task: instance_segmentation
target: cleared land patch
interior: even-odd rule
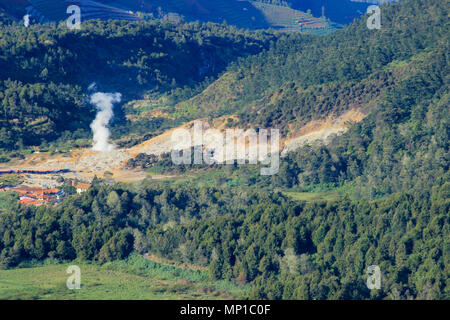
[[[69,264],[57,264],[45,266],[7,270],[0,270],[0,299],[66,300],[107,299],[230,299],[235,298],[241,293],[243,289],[223,281],[213,282],[207,278],[207,272],[186,270],[171,266],[166,266],[150,261],[143,261],[142,257],[132,256],[129,261],[119,261],[106,264],[101,266],[93,264],[79,264],[81,271],[81,290],[70,290],[65,286],[69,275],[65,272]]]

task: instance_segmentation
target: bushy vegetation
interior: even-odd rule
[[[412,194],[395,195],[387,199],[371,203],[364,201],[353,203],[347,200],[307,204],[294,205],[281,197],[272,198],[261,197],[258,203],[237,215],[227,215],[181,225],[165,230],[157,229],[150,234],[150,248],[161,255],[198,262],[195,251],[203,249],[210,254],[208,261],[211,275],[216,278],[235,279],[242,283],[251,282],[254,286],[250,298],[289,299],[308,299],[421,298],[448,299],[448,236],[449,184],[441,182],[430,194]],[[375,293],[369,291],[365,284],[365,270],[371,264],[378,264],[383,271],[383,288]],[[168,248],[160,243],[171,243]]]
[[[97,186],[85,194],[72,197],[56,208],[17,208],[0,215],[0,261],[3,267],[12,267],[24,260],[52,258],[105,262],[126,258],[133,250],[139,253],[150,252],[179,262],[208,266],[211,280],[225,279],[252,286],[251,298],[292,299],[428,298],[439,299],[448,298],[448,228],[449,196],[449,177],[439,180],[431,192],[397,194],[377,202],[343,200],[326,202],[296,203],[281,195],[244,189],[150,187],[146,184],[132,190],[117,186]],[[365,285],[365,269],[372,264],[378,264],[383,272],[383,288],[375,294],[370,292]]]
[[[366,26],[365,19],[331,35],[322,37],[311,37],[293,34],[281,38],[268,50],[234,64],[224,76],[217,81],[214,90],[208,90],[188,101],[180,103],[180,107],[197,116],[230,114],[230,110],[238,114],[239,121],[232,124],[240,128],[279,128],[284,136],[288,136],[311,120],[323,120],[331,115],[338,116],[351,109],[357,109],[369,115],[362,122],[348,125],[349,132],[335,139],[327,146],[307,146],[288,155],[281,165],[279,175],[273,180],[276,186],[306,188],[311,185],[324,184],[340,185],[349,180],[357,184],[355,197],[375,198],[404,190],[430,188],[436,179],[449,170],[449,103],[448,26],[445,22],[448,9],[441,1],[404,1],[383,7],[383,29],[370,31]]]
[[[99,90],[120,91],[126,101],[149,94],[174,93],[178,100],[189,97],[203,81],[210,81],[219,75],[232,60],[260,52],[274,36],[265,32],[251,32],[221,25],[192,23],[177,26],[159,21],[130,23],[121,21],[105,22],[93,21],[84,23],[80,31],[71,31],[63,25],[32,25],[28,29],[18,23],[0,29],[0,99],[1,103],[0,122],[0,149],[11,149],[53,141],[64,132],[74,133],[73,140],[84,138],[88,135],[88,126],[94,117],[92,108],[87,105],[87,87],[95,81]],[[124,115],[118,112],[116,121],[123,126]]]
[[[191,108],[198,107],[198,113],[202,115],[207,110],[210,114],[212,108],[219,114],[237,112],[242,119],[240,126],[247,124],[254,126],[278,126],[282,128],[295,121],[304,121],[305,117],[324,117],[337,107],[363,106],[371,99],[359,101],[358,97],[368,98],[375,93],[381,95],[392,84],[392,80],[401,76],[382,72],[390,63],[407,60],[430,49],[437,48],[446,49],[448,36],[448,26],[445,22],[448,9],[441,1],[403,1],[383,8],[383,28],[379,30],[369,30],[366,25],[367,17],[327,36],[308,36],[295,33],[283,35],[267,50],[231,65],[226,80],[221,82],[221,91],[227,92],[226,98],[220,101],[214,100],[214,95],[201,95],[192,101]],[[280,91],[284,94],[279,97],[271,97]],[[264,99],[273,101],[264,103]]]
[[[231,181],[221,181],[223,176],[208,177],[216,186],[162,183],[146,180],[142,184],[105,186],[97,178],[87,193],[69,197],[56,207],[21,207],[11,200],[0,214],[0,266],[12,269],[24,261],[47,259],[92,261],[106,264],[148,252],[181,263],[208,267],[208,276],[213,280],[225,280],[252,287],[246,297],[257,299],[449,299],[449,219],[450,203],[449,148],[448,9],[442,1],[407,0],[384,7],[382,30],[368,30],[363,20],[328,37],[286,35],[269,44],[274,35],[233,30],[225,26],[191,24],[177,27],[158,24],[92,23],[92,30],[75,33],[64,31],[41,33],[44,40],[61,41],[71,48],[60,56],[74,63],[71,70],[54,63],[50,79],[45,80],[36,66],[45,66],[45,53],[39,63],[26,58],[25,50],[47,45],[19,28],[14,30],[30,41],[13,48],[21,58],[14,62],[12,51],[6,51],[0,62],[5,68],[2,97],[6,123],[19,128],[0,131],[15,146],[49,138],[47,130],[61,130],[60,117],[87,118],[89,111],[80,103],[81,88],[89,82],[75,76],[74,87],[65,87],[64,76],[92,53],[89,40],[81,53],[69,39],[88,37],[103,40],[109,53],[117,44],[133,46],[135,40],[148,34],[157,41],[142,49],[152,62],[135,62],[137,51],[124,58],[119,48],[106,59],[123,79],[107,81],[109,64],[98,72],[105,88],[114,88],[114,81],[132,82],[148,68],[161,67],[161,78],[149,76],[133,94],[153,89],[160,93],[171,91],[182,100],[172,114],[182,119],[238,113],[240,122],[231,124],[243,127],[279,127],[285,136],[307,121],[357,108],[368,114],[362,122],[349,125],[349,131],[325,146],[306,146],[282,159],[279,173],[271,178],[257,175],[257,166],[214,166],[226,174]],[[280,192],[317,190],[335,187],[350,189],[351,197],[332,196],[324,201],[294,201]],[[168,154],[157,157],[142,154],[127,163],[128,167],[167,171],[174,170]],[[202,65],[192,56],[201,57],[203,50],[218,50],[221,61],[211,75],[214,79],[227,70],[216,82],[196,73]],[[371,291],[366,286],[366,268],[371,265],[379,265],[383,274],[381,290]],[[73,107],[59,114],[56,104],[63,98],[57,93],[63,89],[69,92],[65,102]],[[185,166],[176,168],[178,173],[199,170],[212,174],[206,166]],[[27,61],[33,73],[18,75],[19,61]],[[187,101],[196,89],[173,89],[179,84],[204,91]],[[226,69],[226,64],[250,53],[256,53],[236,62]],[[186,63],[186,74],[172,75],[177,68],[184,69]],[[196,35],[214,34],[204,47],[205,38]],[[93,67],[88,64],[81,67],[88,75]],[[185,55],[175,62],[178,49]],[[0,46],[9,47],[1,37]],[[157,57],[150,52],[163,53]]]

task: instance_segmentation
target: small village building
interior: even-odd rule
[[[77,193],[80,194],[87,191],[91,186],[90,184],[78,184],[76,187]]]
[[[8,189],[8,191],[12,191],[17,193],[19,195],[19,199],[18,203],[25,205],[42,206],[40,205],[57,203],[61,198],[64,194],[63,192],[56,188],[33,187],[25,186],[21,186],[17,187]]]

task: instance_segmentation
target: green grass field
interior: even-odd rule
[[[25,300],[88,300],[131,299],[135,300],[174,299],[231,299],[239,297],[247,288],[237,286],[224,281],[213,282],[208,279],[203,271],[185,270],[172,266],[161,265],[134,255],[127,261],[119,261],[101,265],[77,263],[65,264],[55,264],[44,266],[6,270],[0,270],[0,299]],[[65,284],[70,274],[66,273],[67,267],[72,264],[80,266],[81,272],[81,290],[69,290]]]

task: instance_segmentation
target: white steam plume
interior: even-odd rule
[[[113,104],[121,101],[121,93],[107,93],[97,92],[91,96],[90,103],[96,105],[98,111],[97,115],[95,119],[90,126],[93,132],[93,137],[94,143],[92,149],[96,151],[105,152],[109,152],[114,150],[114,146],[108,142],[110,135],[110,130],[106,127],[113,116]]]
[[[95,91],[97,90],[97,86],[96,82],[92,82],[88,87],[88,91]]]
[[[29,16],[28,14],[23,17],[24,22],[24,26],[27,28],[29,27],[30,23],[30,14]]]

